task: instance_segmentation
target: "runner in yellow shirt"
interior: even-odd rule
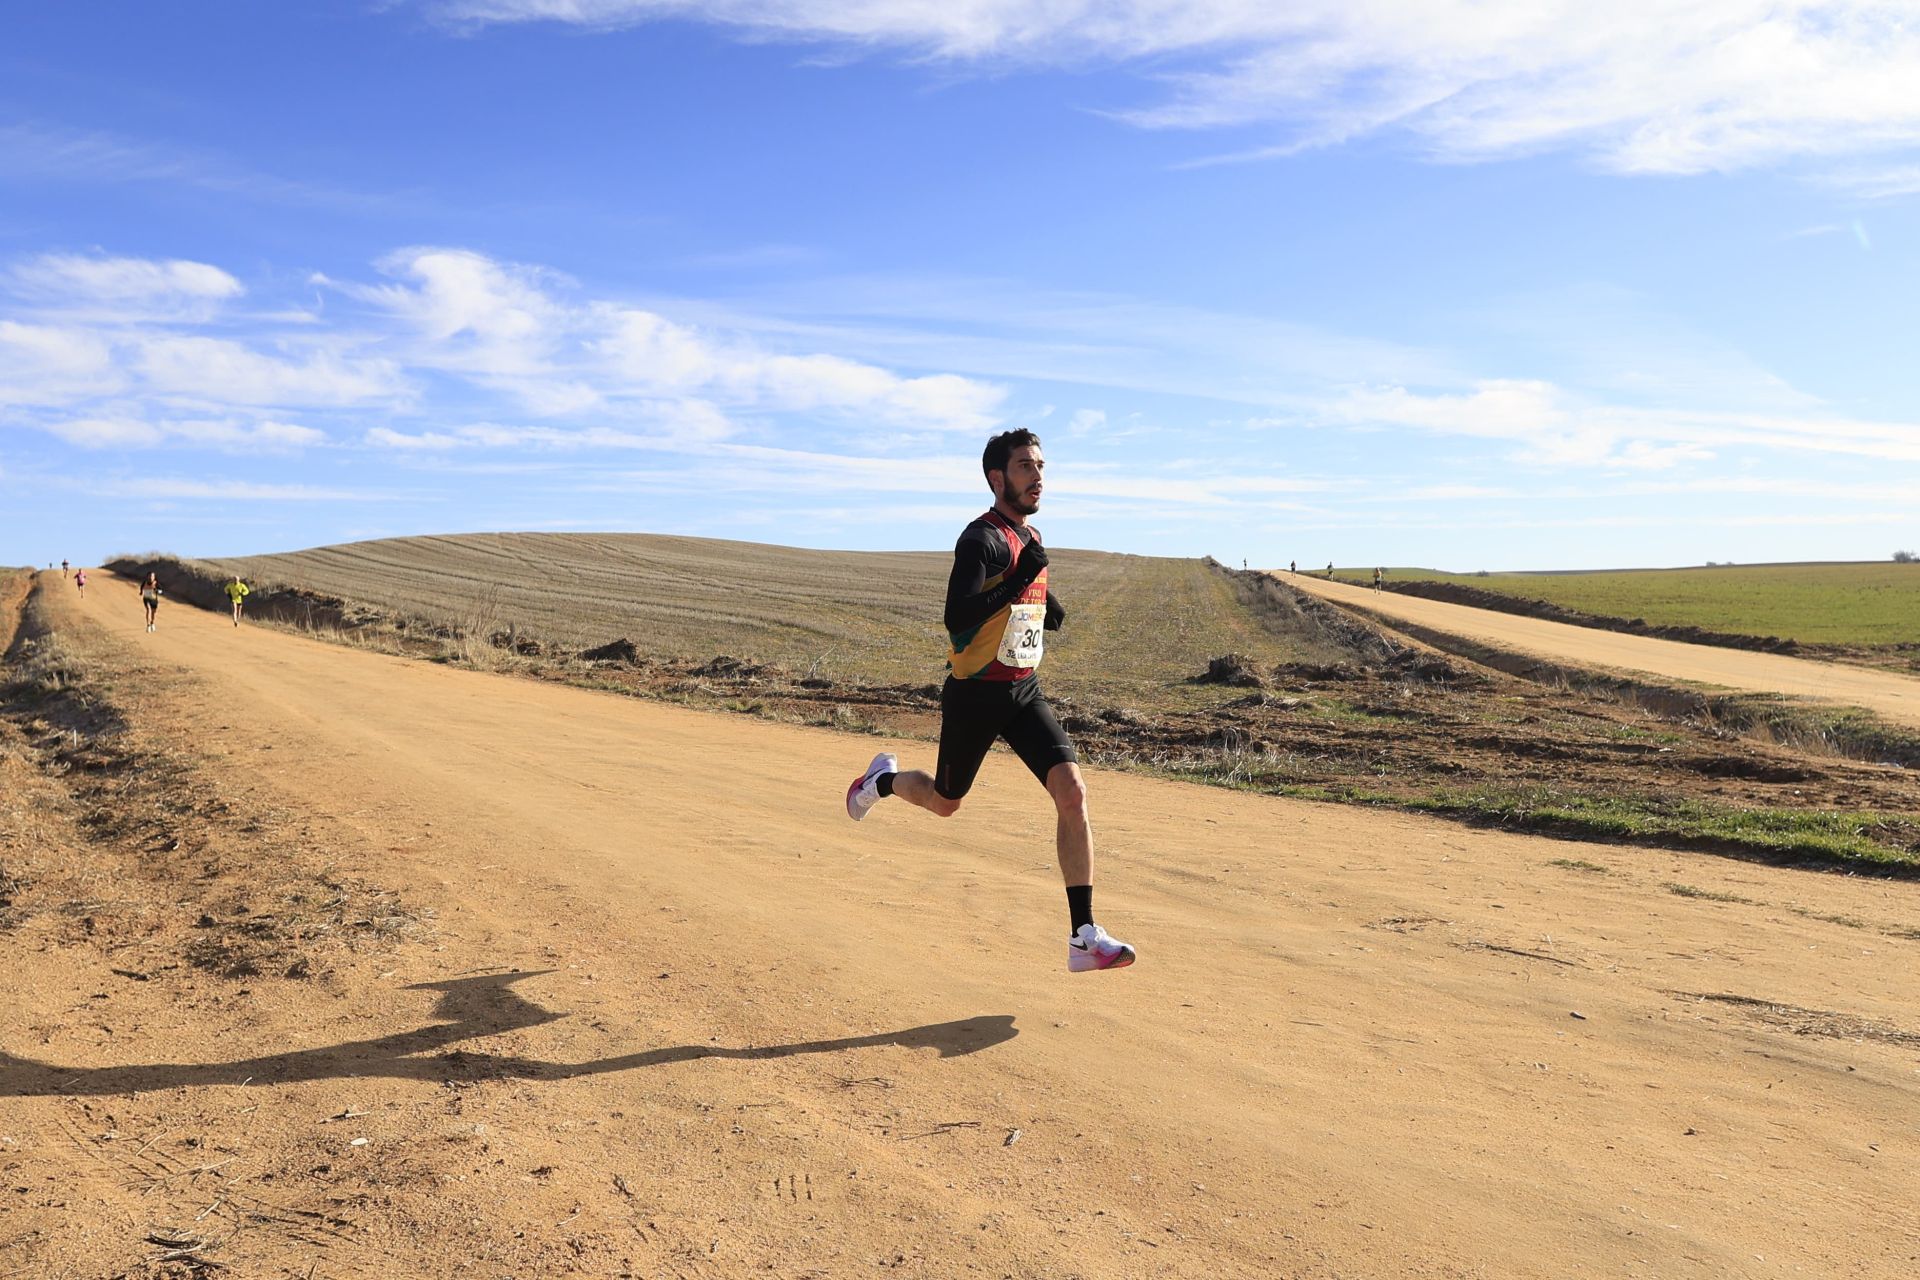
[[[236,574],[224,589],[232,604],[233,625],[237,628],[240,624],[245,597],[250,593],[250,587]]]

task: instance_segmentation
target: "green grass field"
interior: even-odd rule
[[[1880,646],[1920,640],[1920,565],[1889,562],[1786,564],[1677,569],[1550,573],[1495,573],[1484,576],[1399,568],[1388,570],[1388,581],[1425,580],[1443,581],[1549,602],[1588,613],[1643,619],[1651,625],[1691,625],[1715,631],[1786,638],[1809,644]],[[1342,569],[1339,577],[1371,580],[1371,569]]]

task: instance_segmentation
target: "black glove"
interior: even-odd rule
[[[1020,554],[1020,567],[1024,570],[1030,563],[1035,572],[1048,568],[1049,560],[1046,550],[1036,535],[1027,542]]]
[[[1061,629],[1067,612],[1062,605],[1049,593],[1046,601],[1045,614],[1043,629],[1049,631],[1057,631]]]

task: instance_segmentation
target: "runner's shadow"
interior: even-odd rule
[[[707,1058],[758,1060],[886,1046],[935,1049],[941,1058],[967,1055],[1006,1042],[1018,1034],[1011,1015],[983,1016],[865,1036],[739,1048],[710,1045],[675,1046],[578,1063],[553,1062],[449,1048],[459,1041],[538,1026],[564,1018],[525,999],[510,989],[513,983],[551,971],[524,971],[421,984],[406,989],[441,992],[433,1012],[448,1021],[382,1037],[218,1063],[163,1063],[85,1068],[62,1067],[0,1052],[0,1096],[101,1095],[209,1085],[272,1085],[327,1079],[383,1077],[437,1082],[499,1078],[564,1080]]]

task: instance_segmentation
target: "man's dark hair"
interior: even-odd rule
[[[1037,447],[1041,444],[1039,437],[1029,429],[1021,428],[1002,433],[991,438],[986,445],[982,459],[983,473],[989,473],[994,470],[1006,471],[1012,451],[1017,448],[1032,446]]]

